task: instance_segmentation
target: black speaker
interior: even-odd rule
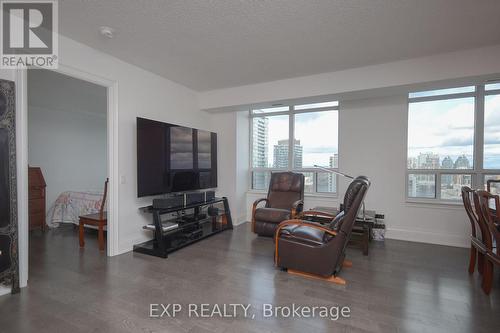
[[[201,203],[203,203],[205,200],[205,194],[202,192],[189,192],[191,193],[186,193],[186,205]]]
[[[176,207],[180,207],[184,205],[184,198],[181,194],[176,196],[169,197],[167,198],[157,199],[153,199],[153,208],[158,209],[167,209]]]
[[[205,192],[205,200],[206,202],[213,201],[215,198],[215,191],[211,190]]]

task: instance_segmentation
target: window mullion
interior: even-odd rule
[[[485,94],[484,85],[479,85],[475,88],[477,92],[475,100],[475,123],[474,130],[475,128],[474,141],[474,170],[477,171],[474,183],[473,184],[474,187],[483,187],[484,183],[484,180],[481,174],[484,170],[484,164],[483,166],[484,156],[484,122],[485,118],[484,116]]]
[[[295,118],[293,110],[294,110],[294,106],[290,106],[289,119],[289,141],[288,150],[289,148],[288,155],[288,170],[293,170],[294,166],[293,164],[294,158],[294,140],[295,142],[294,134]]]

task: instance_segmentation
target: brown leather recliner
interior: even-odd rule
[[[275,237],[275,265],[283,269],[288,269],[326,277],[336,275],[340,270],[344,261],[346,247],[351,235],[352,228],[367,191],[371,183],[365,176],[359,176],[352,181],[348,188],[344,197],[344,210],[337,215],[329,224],[321,224],[302,220],[294,219],[282,222],[277,229]],[[302,214],[307,215],[307,211]]]
[[[300,173],[288,172],[276,172],[271,174],[271,178],[267,198],[262,198],[255,201],[253,205],[252,214],[252,231],[261,236],[266,236],[273,237],[278,226],[282,221],[294,218],[296,214],[301,212],[303,207],[304,189],[304,175]],[[264,201],[266,202],[265,206],[261,208],[257,208],[258,204]]]

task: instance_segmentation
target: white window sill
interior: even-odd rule
[[[440,209],[444,209],[463,210],[463,203],[460,201],[437,200],[414,199],[407,198],[405,203],[407,207],[424,208]]]
[[[307,197],[314,198],[321,198],[336,199],[338,198],[338,194],[336,193],[329,194],[325,193],[305,193],[304,195],[307,199]],[[264,197],[267,196],[268,191],[249,190],[245,193],[252,195],[260,195]]]

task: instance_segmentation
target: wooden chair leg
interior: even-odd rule
[[[493,263],[485,257],[485,262],[483,274],[482,287],[484,293],[488,295],[490,292],[492,287],[493,273]]]
[[[100,251],[104,251],[105,250],[104,239],[103,228],[103,224],[101,223],[99,223],[98,229],[98,239],[99,249]]]
[[[469,268],[468,269],[469,274],[473,274],[474,273],[476,261],[477,251],[475,247],[471,245],[470,252]]]
[[[477,255],[477,259],[478,263],[477,264],[478,268],[478,272],[482,275],[484,270],[485,258],[483,253],[478,252]]]
[[[82,249],[85,245],[84,238],[84,224],[80,219],[79,226],[79,244]]]

